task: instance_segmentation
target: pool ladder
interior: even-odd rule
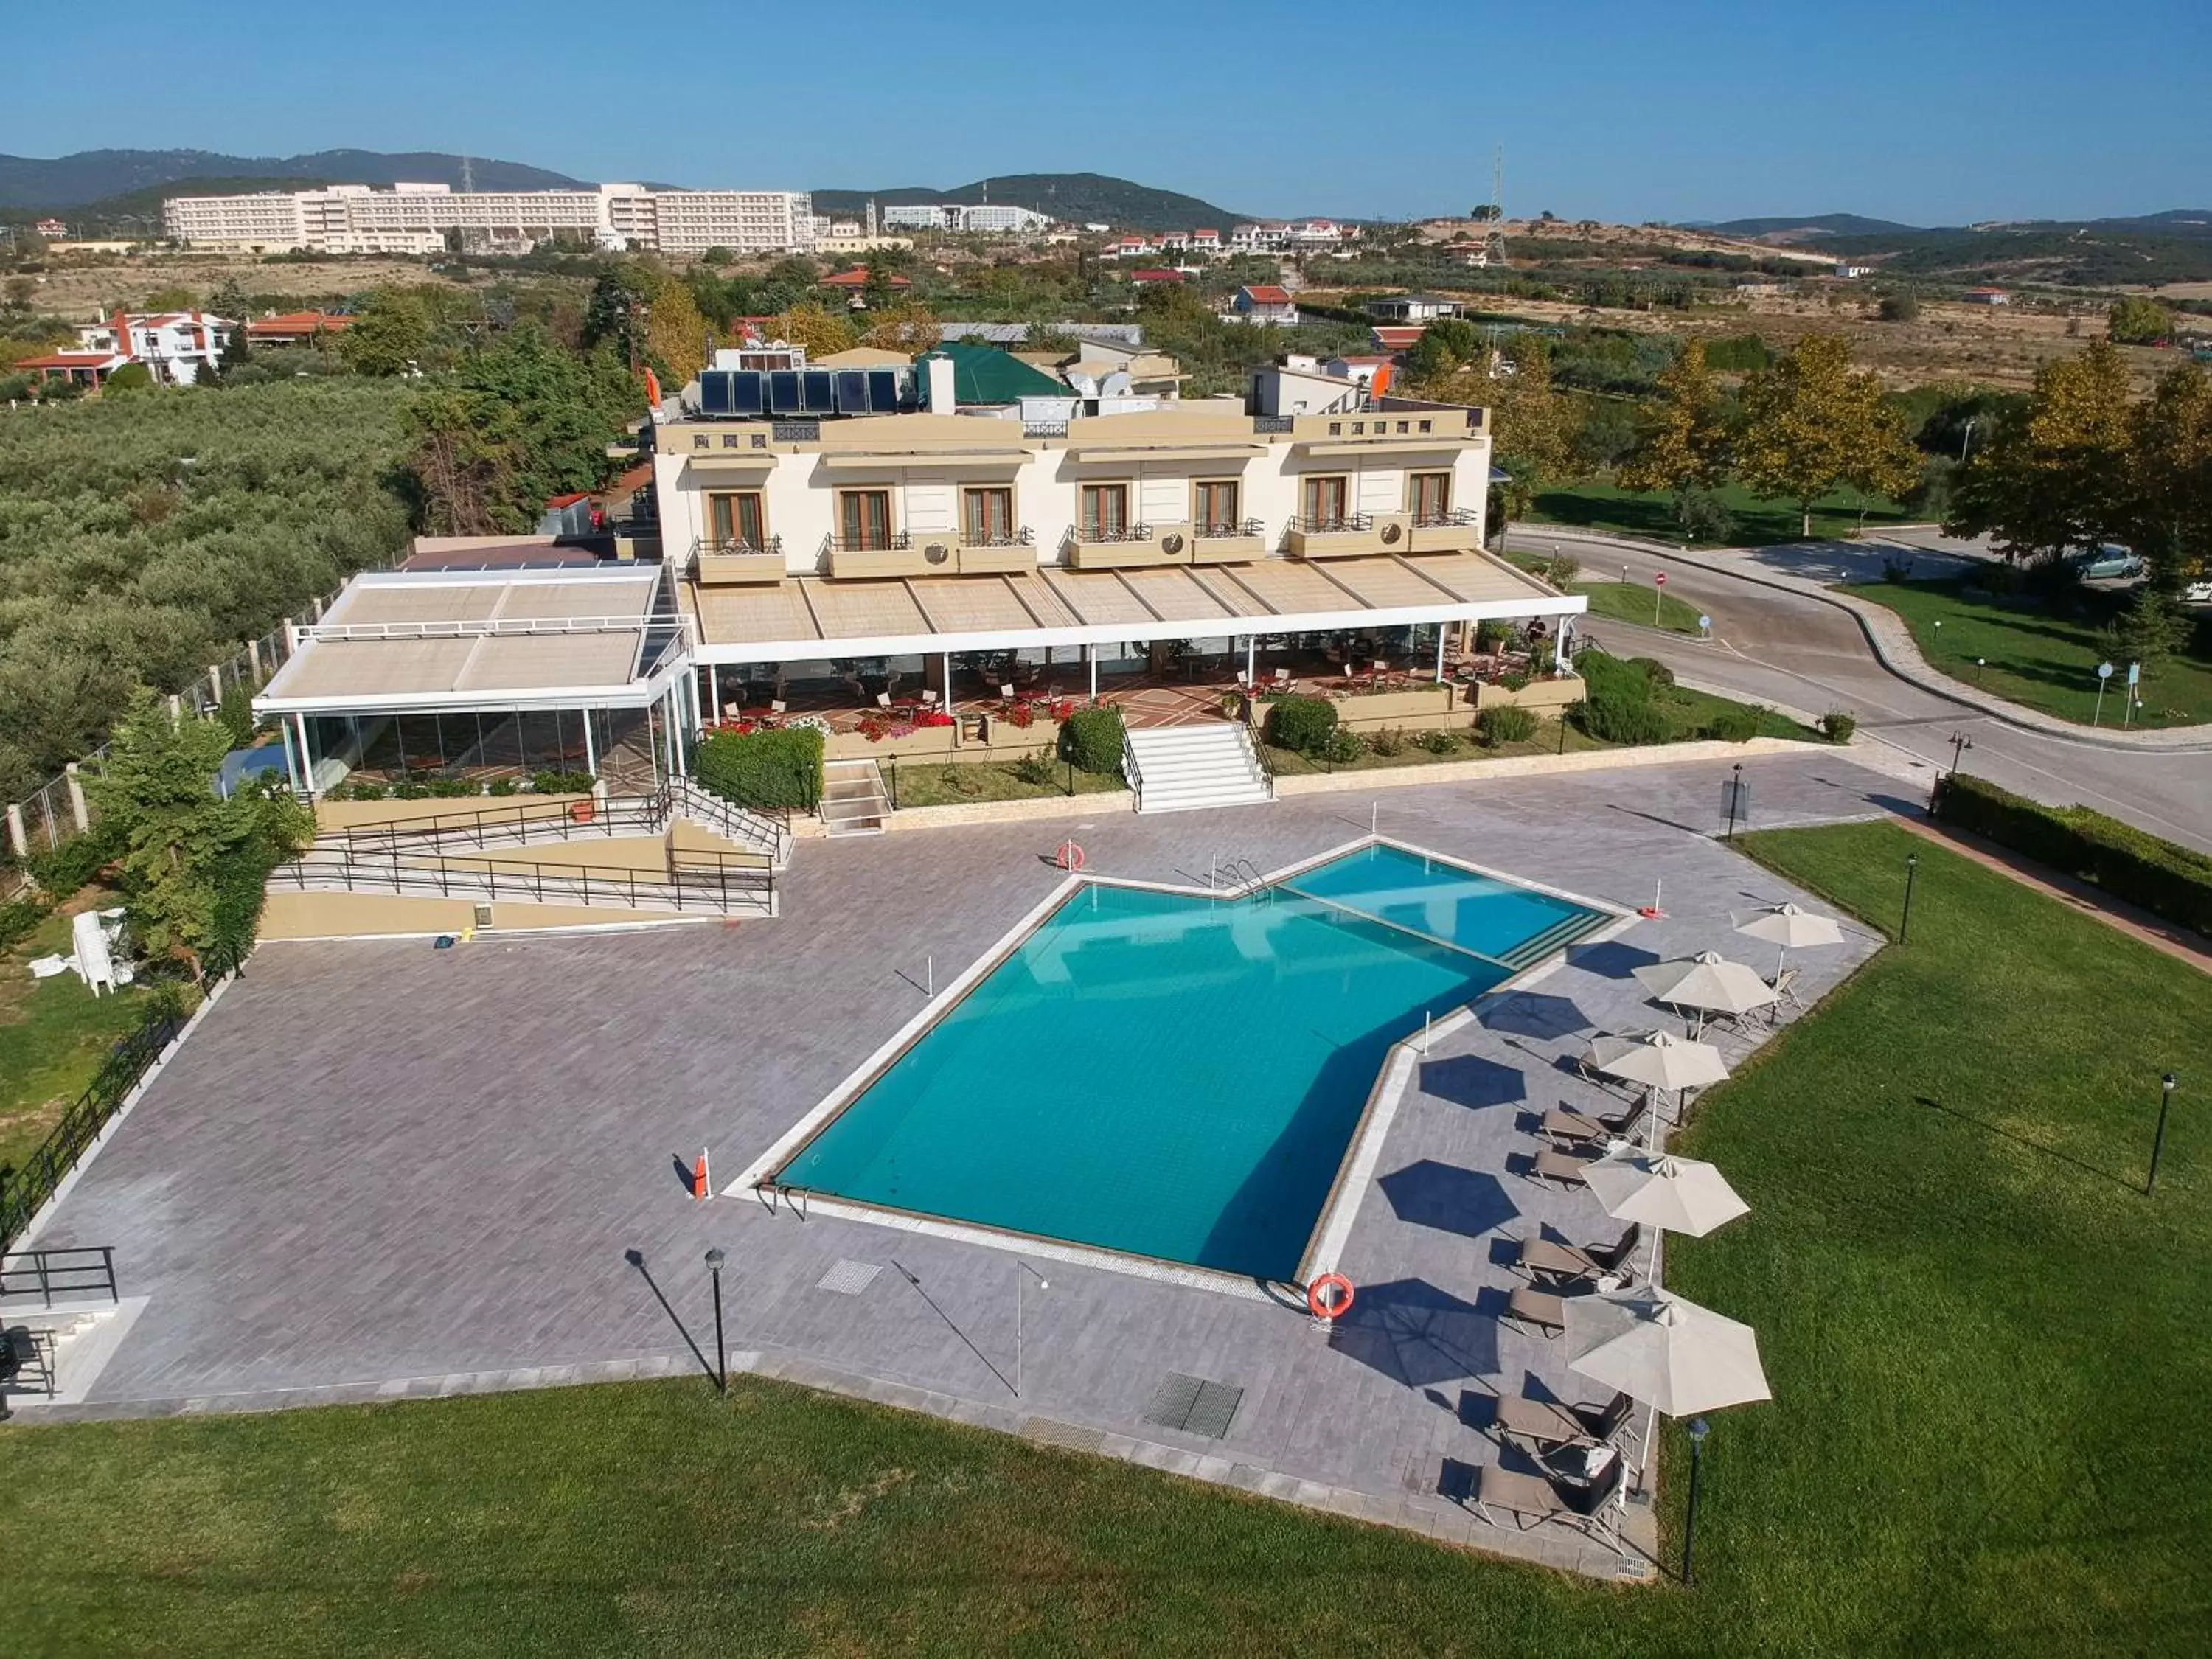
[[[1233,856],[1215,860],[1210,872],[1210,884],[1218,894],[1225,890],[1226,896],[1235,898],[1259,896],[1263,902],[1271,902],[1273,890],[1255,863],[1249,857]]]

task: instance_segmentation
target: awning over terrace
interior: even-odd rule
[[[799,577],[773,586],[679,588],[679,603],[696,624],[695,659],[725,664],[1138,642],[1182,637],[1240,637],[1463,621],[1575,616],[1587,609],[1583,598],[1562,594],[1504,561],[1474,550],[1318,561],[1267,560],[1249,564],[1085,571],[1047,568],[1032,574],[919,577],[862,580]]]

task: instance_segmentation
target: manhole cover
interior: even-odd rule
[[[842,1259],[832,1264],[817,1283],[817,1288],[845,1295],[858,1295],[866,1290],[880,1271],[880,1265],[849,1259]]]
[[[1170,1372],[1164,1376],[1144,1412],[1142,1420],[1164,1427],[1180,1430],[1217,1439],[1224,1437],[1241,1401],[1243,1389]]]

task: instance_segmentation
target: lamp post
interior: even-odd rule
[[[2172,1101],[2177,1085],[2176,1075],[2169,1071],[2161,1080],[2161,1099],[2148,1174],[2144,1191],[2147,1197],[2154,1191]]]
[[[1963,733],[1954,733],[1951,740],[1954,747],[1954,759],[1951,772],[1954,775],[1959,771],[1962,753],[1972,750],[1974,747],[1973,739]]]
[[[716,1376],[719,1395],[727,1397],[727,1377],[721,1284],[721,1274],[726,1258],[725,1251],[718,1245],[707,1249],[704,1258],[712,1275],[715,1325],[716,1354]]]
[[[1048,1281],[1036,1270],[1025,1262],[1017,1260],[1017,1358],[1014,1391],[1017,1397],[1020,1397],[1023,1373],[1024,1334],[1023,1296],[1025,1286],[1024,1276],[1035,1278],[1041,1290],[1049,1289]]]
[[[1907,876],[1899,939],[1900,945],[1905,943],[1909,934],[1910,915],[1917,872],[1917,851],[1907,854]]]
[[[1701,1417],[1693,1419],[1687,1429],[1692,1449],[1692,1462],[1684,1545],[1682,1578],[1685,1586],[1694,1585],[1693,1550],[1700,1496],[1702,1448],[1710,1432],[1710,1424]]]

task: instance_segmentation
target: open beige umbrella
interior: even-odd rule
[[[1589,1060],[1600,1073],[1627,1081],[1671,1091],[1702,1086],[1724,1080],[1729,1073],[1717,1048],[1655,1030],[1640,1036],[1601,1036],[1593,1039],[1589,1045]]]
[[[1664,1291],[1647,1286],[1566,1298],[1565,1340],[1571,1370],[1630,1395],[1650,1407],[1638,1471],[1648,1468],[1658,1412],[1681,1416],[1771,1397],[1751,1328]]]
[[[1611,1217],[1695,1237],[1701,1236],[1748,1212],[1749,1207],[1714,1165],[1707,1162],[1623,1147],[1584,1165],[1582,1172],[1590,1189]]]
[[[1704,951],[1690,958],[1637,968],[1633,973],[1659,1002],[1696,1011],[1701,1017],[1710,1013],[1739,1015],[1774,1003],[1777,992],[1749,966],[1725,959],[1715,951]]]
[[[1787,949],[1841,944],[1844,937],[1840,926],[1834,919],[1808,911],[1790,902],[1778,905],[1732,914],[1735,931],[1747,937],[1778,945],[1778,979]]]

